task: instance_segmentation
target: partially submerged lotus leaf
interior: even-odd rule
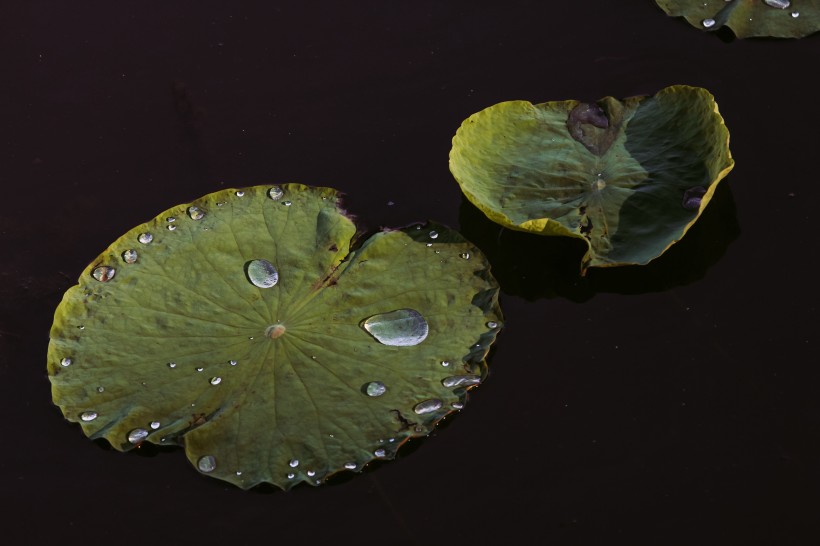
[[[338,207],[336,191],[293,184],[221,191],[203,197],[192,204],[174,207],[121,236],[86,269],[56,310],[48,353],[48,369],[55,404],[91,438],[104,438],[120,451],[147,443],[184,446],[189,459],[200,472],[246,488],[265,482],[287,489],[300,482],[317,485],[341,470],[359,471],[373,459],[390,459],[407,439],[427,435],[441,418],[463,406],[467,391],[486,376],[485,356],[501,325],[496,286],[483,255],[457,233],[442,226],[413,227],[378,233],[354,246],[355,225]]]
[[[692,25],[705,31],[713,31],[727,25],[738,38],[759,37],[799,38],[820,31],[820,0],[656,0],[657,4],[670,16],[682,16]]]
[[[457,131],[450,154],[450,169],[466,197],[490,219],[509,228],[546,235],[570,236],[584,240],[589,245],[581,268],[649,263],[686,234],[711,198],[718,183],[734,166],[728,146],[729,134],[712,95],[703,89],[685,86],[671,86],[650,97],[633,97],[620,101],[608,96],[593,105],[576,101],[549,102],[535,105],[525,101],[502,102],[470,116]]]

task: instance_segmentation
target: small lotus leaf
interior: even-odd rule
[[[509,228],[546,235],[570,236],[584,240],[589,245],[581,268],[649,263],[686,234],[710,199],[718,183],[734,166],[728,146],[729,134],[712,95],[703,89],[685,86],[671,86],[650,97],[633,97],[620,101],[608,96],[594,104],[569,101],[534,104],[524,101],[501,102],[469,117],[456,132],[450,156],[450,169],[466,197],[495,222]]]
[[[357,244],[355,224],[339,209],[335,190],[290,184],[216,192],[187,205],[174,207],[123,235],[90,264],[56,309],[48,353],[48,368],[54,403],[91,438],[103,438],[123,452],[147,442],[163,445],[184,445],[189,461],[201,472],[246,488],[265,482],[287,489],[303,481],[315,486],[341,470],[359,471],[373,459],[391,459],[406,439],[427,435],[442,417],[463,407],[467,391],[487,375],[485,356],[501,325],[496,285],[485,259],[474,246],[446,226],[432,225],[438,236],[430,238],[431,226],[380,232]]]
[[[657,4],[670,16],[683,16],[692,25],[703,30],[713,31],[728,25],[738,38],[759,37],[800,38],[816,32],[820,29],[820,0],[656,0]]]

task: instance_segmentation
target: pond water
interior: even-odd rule
[[[261,541],[418,544],[499,544],[517,540],[561,544],[808,544],[820,533],[820,403],[817,395],[818,253],[811,228],[819,195],[816,162],[820,114],[813,102],[820,34],[799,40],[732,39],[730,32],[707,33],[666,15],[652,2],[466,2],[246,3],[84,4],[34,1],[5,7],[0,30],[3,191],[0,335],[2,402],[11,429],[0,462],[6,507],[3,528],[13,544],[57,540],[69,545],[110,538],[126,544],[156,541],[251,544]],[[322,487],[245,492],[196,473],[179,450],[145,448],[125,455],[87,439],[52,405],[45,358],[54,308],[85,266],[122,233],[172,206],[224,188],[290,182],[336,187],[364,230],[433,220],[457,229],[487,254],[500,285],[505,325],[489,357],[490,375],[460,411],[428,438],[403,447],[398,458]],[[503,230],[465,200],[447,167],[451,138],[465,117],[502,100],[582,100],[650,94],[675,83],[704,87],[715,96],[730,132],[735,167],[687,237],[648,267],[577,272],[578,244]]]

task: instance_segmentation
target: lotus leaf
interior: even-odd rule
[[[728,25],[738,38],[761,37],[800,38],[820,30],[820,0],[656,0],[657,4],[670,16],[683,16],[692,25],[703,30],[713,31]]]
[[[379,232],[357,243],[354,223],[340,210],[336,190],[292,184],[220,191],[166,211],[120,237],[82,272],[78,285],[69,288],[55,313],[47,359],[53,399],[68,420],[79,423],[87,437],[105,439],[122,452],[149,442],[160,445],[183,445],[191,463],[201,472],[246,488],[265,482],[287,489],[302,481],[316,486],[338,471],[359,471],[373,459],[391,459],[407,439],[427,435],[441,418],[463,406],[468,391],[487,375],[485,357],[501,326],[496,284],[485,259],[474,246],[445,226],[429,225]]]
[[[584,240],[589,247],[582,261],[582,273],[587,268],[649,263],[686,234],[711,198],[718,182],[734,167],[728,146],[729,134],[712,95],[703,89],[685,86],[671,86],[650,97],[633,97],[620,101],[608,96],[595,103],[568,101],[535,104],[524,101],[502,102],[470,116],[457,131],[450,154],[450,169],[466,197],[489,218],[505,227],[545,235],[569,236]]]

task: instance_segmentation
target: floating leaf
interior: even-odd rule
[[[69,421],[78,422],[90,438],[105,438],[118,450],[128,450],[144,442],[184,446],[189,459],[200,472],[248,488],[265,481],[286,489],[301,481],[316,485],[341,470],[359,470],[373,459],[390,459],[407,439],[427,435],[441,418],[463,406],[467,390],[486,376],[485,356],[500,327],[496,284],[478,250],[452,230],[440,225],[379,232],[351,249],[356,227],[339,209],[335,190],[295,185],[221,191],[167,211],[120,237],[82,273],[78,285],[68,289],[55,314],[47,362],[54,400]]]
[[[455,135],[450,156],[450,169],[468,199],[494,221],[506,227],[546,235],[558,235],[580,238],[589,245],[581,268],[649,263],[683,236],[709,201],[718,183],[734,166],[728,147],[729,135],[713,97],[706,90],[685,86],[672,86],[651,97],[633,97],[620,101],[608,96],[593,105],[576,101],[551,102],[534,105],[525,101],[501,102],[466,119]]]
[[[800,38],[820,30],[820,0],[656,0],[657,4],[670,16],[683,16],[692,25],[703,30],[713,31],[725,26],[730,27],[738,38],[761,37]]]

